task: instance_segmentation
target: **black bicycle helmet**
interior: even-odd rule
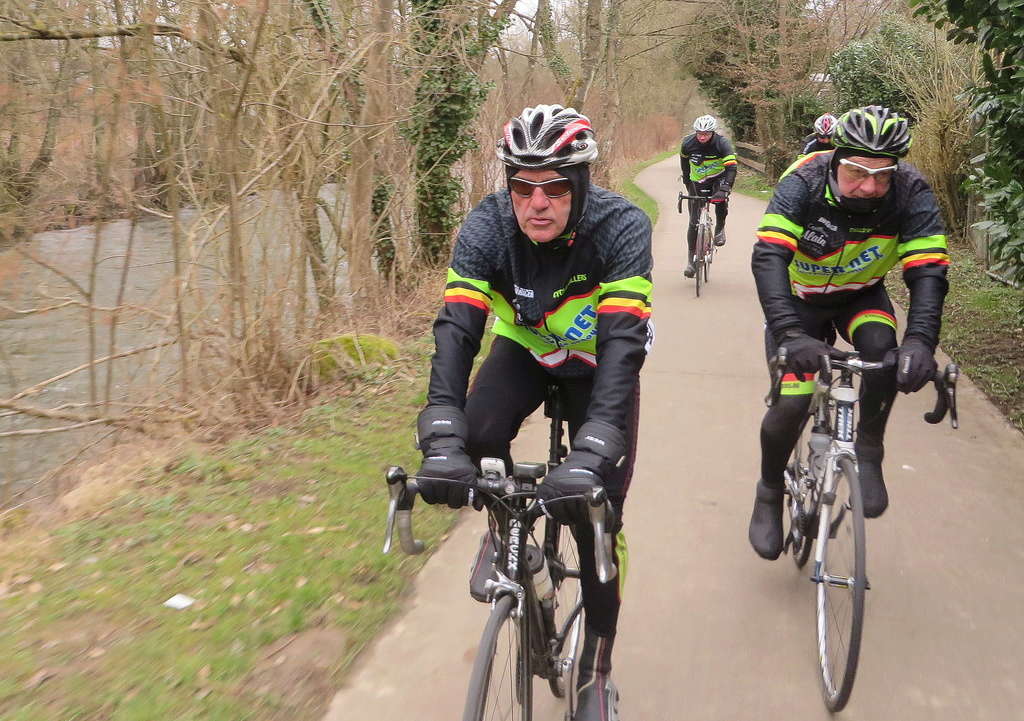
[[[839,118],[833,138],[833,144],[837,150],[844,149],[867,155],[901,158],[906,155],[911,145],[911,138],[907,119],[885,107],[874,105],[851,109]]]

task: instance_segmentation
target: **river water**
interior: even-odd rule
[[[171,223],[166,219],[152,218],[134,223],[127,220],[37,234],[22,246],[26,254],[11,250],[0,253],[0,397],[6,399],[95,359],[110,355],[111,333],[115,338],[114,354],[176,337],[174,321],[174,271]],[[72,421],[33,417],[0,409],[0,434],[18,431],[21,435],[0,435],[0,506],[48,494],[59,482],[59,469],[85,447],[107,435],[110,428],[96,426],[44,434],[37,431],[68,426]],[[100,401],[108,395],[112,402],[142,404],[160,395],[177,371],[177,346],[172,345],[97,365],[92,384],[88,370],[74,373],[18,400],[18,404],[48,410],[64,406],[69,413],[85,414],[92,391]],[[242,239],[251,290],[259,297],[277,296],[287,312],[297,305],[296,265],[301,241],[292,205],[273,195],[269,201],[251,195],[242,206],[243,228]],[[185,296],[189,322],[214,321],[224,312],[226,224],[215,215],[186,210],[181,213],[182,228],[187,239],[189,281]],[[345,266],[326,215],[321,210],[321,234],[327,239],[337,285],[344,286]],[[86,290],[93,284],[93,306],[103,308],[121,307],[116,315],[106,311],[94,312],[94,354],[90,356],[89,317],[80,288]],[[320,195],[330,203],[334,201],[334,188],[329,186]],[[71,299],[78,303],[43,312],[24,312],[60,306]],[[306,300],[308,308],[315,300],[310,287]],[[109,412],[119,414],[118,405]]]

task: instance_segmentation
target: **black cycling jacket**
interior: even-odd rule
[[[777,338],[785,329],[801,325],[794,303],[804,302],[818,306],[838,307],[847,303],[863,289],[876,285],[898,261],[911,294],[905,337],[918,337],[933,348],[937,345],[944,299],[948,286],[946,276],[949,259],[939,208],[929,186],[914,165],[901,161],[880,208],[868,214],[853,214],[838,206],[827,183],[832,152],[819,152],[799,159],[782,176],[759,226],[752,256],[752,268],[768,327]]]
[[[688,188],[695,184],[706,183],[714,179],[726,184],[731,188],[735,180],[737,160],[731,143],[723,136],[716,132],[706,144],[699,143],[695,133],[685,136],[680,148],[680,164],[683,176]]]
[[[601,420],[625,431],[627,409],[650,343],[649,328],[652,260],[650,222],[644,213],[619,195],[591,184],[585,213],[572,238],[535,245],[519,229],[507,189],[490,195],[469,213],[458,235],[448,273],[444,305],[434,324],[435,348],[427,404],[464,407],[472,361],[479,349],[487,315],[492,309],[497,317],[492,331],[526,347],[538,363],[555,376],[594,376],[594,380],[587,420]]]
[[[811,153],[825,151],[830,151],[835,149],[831,142],[822,143],[818,139],[817,134],[813,133],[804,137],[802,141],[802,150],[800,155],[807,155]]]

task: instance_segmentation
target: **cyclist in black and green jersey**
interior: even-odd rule
[[[725,222],[728,212],[728,198],[735,180],[737,160],[731,143],[717,131],[718,123],[710,114],[696,118],[693,124],[694,132],[683,139],[680,150],[680,163],[684,182],[688,195],[706,195],[715,206],[716,216],[716,226],[714,240],[716,247],[726,243]],[[689,214],[687,266],[683,273],[687,278],[694,277],[694,257],[698,219],[697,202],[690,200],[689,205]]]
[[[599,584],[594,563],[593,534],[584,503],[562,499],[603,485],[616,511],[616,530],[621,529],[622,512],[633,469],[639,406],[639,373],[651,341],[651,225],[645,214],[622,197],[589,183],[589,165],[597,156],[597,145],[589,120],[569,107],[539,105],[508,121],[496,151],[506,170],[507,188],[488,196],[470,212],[459,232],[450,265],[444,305],[434,325],[435,347],[426,408],[418,419],[418,439],[425,459],[419,475],[462,481],[467,485],[418,481],[424,501],[458,507],[474,502],[470,489],[480,457],[498,457],[511,465],[510,444],[525,419],[543,402],[548,385],[555,382],[561,389],[573,447],[563,463],[547,475],[537,491],[546,513],[572,526],[578,547],[586,624],[578,677],[579,701],[574,721],[602,721],[616,717],[617,692],[609,677],[620,602],[620,583]],[[495,314],[493,346],[467,393],[468,380],[489,311]],[[617,532],[613,556],[622,576],[624,542]]]
[[[821,355],[831,353],[836,333],[855,346],[865,360],[878,362],[895,353],[896,370],[865,372],[855,447],[866,518],[879,516],[889,504],[882,472],[884,430],[896,391],[916,392],[933,377],[949,261],[946,238],[935,196],[918,170],[902,160],[912,143],[906,119],[880,106],[852,109],[839,118],[833,141],[836,150],[813,153],[798,160],[781,177],[758,230],[751,264],[766,320],[766,347],[770,356],[780,346],[787,348],[787,370],[780,399],[766,413],[761,427],[762,467],[749,530],[749,541],[760,556],[773,560],[782,553],[783,472],[805,417]],[[897,347],[896,318],[882,279],[898,263],[910,295],[906,331]]]

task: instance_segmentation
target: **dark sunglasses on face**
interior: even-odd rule
[[[508,180],[509,189],[517,195],[526,198],[531,197],[535,188],[540,187],[547,198],[559,198],[569,194],[572,190],[571,182],[567,179],[563,178],[555,178],[544,181],[535,182],[513,177]]]

